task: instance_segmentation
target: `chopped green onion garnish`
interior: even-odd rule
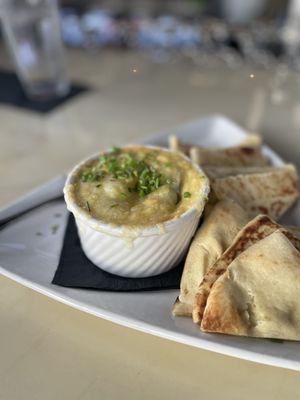
[[[142,159],[134,153],[122,153],[121,149],[114,147],[110,153],[102,155],[100,155],[98,162],[91,166],[86,168],[82,173],[81,178],[82,182],[94,182],[98,183],[107,175],[112,179],[116,179],[125,181],[125,183],[132,182],[127,186],[128,192],[136,192],[141,196],[145,196],[158,189],[162,185],[170,181],[158,171],[159,163],[154,167],[153,165],[149,165],[146,161],[150,153]],[[100,184],[95,186],[100,188]]]
[[[113,146],[110,150],[111,153],[118,153],[122,150],[121,149],[115,146]]]
[[[191,193],[189,192],[184,192],[183,197],[186,198],[190,198],[191,197]]]

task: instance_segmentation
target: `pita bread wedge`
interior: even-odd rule
[[[211,185],[215,197],[220,200],[227,198],[231,198],[235,201],[240,204],[253,216],[261,213],[266,214],[275,219],[280,218],[293,204],[299,196],[297,171],[294,165],[289,164],[282,167],[273,168],[266,172],[232,176],[214,179],[211,180]]]
[[[175,316],[190,317],[192,316],[192,306],[189,304],[181,302],[177,296],[177,298],[175,302],[174,302],[172,310],[172,314]]]
[[[300,286],[300,253],[285,235],[279,229],[251,246],[239,255],[229,266],[226,271],[214,284],[209,295],[200,328],[204,331],[246,336],[284,339],[289,340],[300,340],[300,304],[299,300]]]
[[[253,133],[251,134],[247,134],[245,138],[241,141],[240,146],[244,146],[259,147],[262,145],[262,137],[258,134]]]
[[[189,154],[192,160],[204,167],[207,166],[223,167],[224,166],[228,167],[247,166],[265,166],[269,165],[269,161],[262,153],[261,149],[262,141],[260,136],[252,134],[247,136],[239,145],[223,148],[204,148],[200,146],[191,146]]]
[[[261,140],[260,136],[252,134],[254,135],[249,135],[238,145],[225,148],[206,148],[201,146],[188,144],[181,141],[175,136],[169,136],[169,148],[174,151],[180,151],[191,157],[192,160],[202,166],[265,166],[269,164],[268,159],[261,153]]]
[[[262,153],[260,147],[242,146],[238,146],[234,147],[221,149],[210,149],[206,148],[192,147],[189,154],[191,159],[196,163],[204,167],[209,166],[265,166],[269,165],[269,161]]]
[[[176,151],[180,151],[186,154],[188,156],[191,149],[192,148],[194,148],[205,149],[205,148],[199,145],[185,143],[179,139],[176,135],[170,135],[168,139],[169,147],[171,150]],[[248,134],[245,138],[245,139],[241,141],[239,145],[234,146],[225,148],[213,148],[209,150],[215,151],[228,149],[232,148],[236,149],[236,148],[249,146],[250,147],[260,147],[262,144],[262,137],[256,134]]]
[[[189,250],[186,260],[181,280],[180,289],[180,294],[179,298],[181,305],[177,303],[173,310],[174,315],[183,315],[191,316],[192,308],[199,285],[202,280],[205,273],[214,263],[217,259],[231,243],[233,239],[239,231],[250,219],[242,207],[230,200],[225,200],[218,203],[212,210],[196,233]]]
[[[184,153],[185,155],[189,155],[190,147],[191,149],[192,145],[185,143],[184,143],[175,135],[170,135],[168,139],[169,149],[173,151],[178,151]]]
[[[245,166],[247,167],[241,166],[217,166],[219,167],[213,166],[209,166],[202,168],[204,169],[206,174],[211,180],[223,178],[230,176],[245,175],[253,174],[270,172],[274,170],[274,167],[270,166]]]
[[[210,269],[206,272],[200,285],[198,292],[195,297],[195,302],[192,313],[194,322],[199,324],[202,318],[210,291],[217,279],[225,272],[232,261],[241,253],[251,246],[279,229],[285,236],[289,238],[296,248],[300,250],[300,239],[294,233],[289,231],[275,222],[265,215],[259,215],[248,223],[236,236],[231,244],[218,259]]]

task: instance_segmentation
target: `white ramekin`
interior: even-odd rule
[[[198,203],[178,217],[154,226],[139,228],[130,232],[126,227],[107,224],[90,216],[87,212],[78,206],[74,200],[71,189],[79,171],[85,163],[99,157],[97,154],[85,160],[76,166],[68,175],[64,189],[64,195],[68,210],[73,213],[77,226],[82,248],[87,257],[98,267],[110,273],[126,277],[146,277],[160,274],[169,270],[177,264],[183,256],[197,227],[209,193],[209,181],[202,170],[182,154],[182,157],[191,162],[204,178]],[[169,150],[152,146],[136,146],[141,147],[146,147],[169,152]]]

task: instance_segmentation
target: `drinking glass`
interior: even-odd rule
[[[3,31],[7,46],[14,62],[17,74],[28,97],[37,100],[46,100],[65,95],[69,90],[69,82],[67,78],[63,47],[61,38],[58,5],[56,0],[0,0],[0,16],[2,21]]]

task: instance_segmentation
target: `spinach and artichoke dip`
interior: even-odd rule
[[[130,227],[149,226],[159,224],[172,219],[178,217],[193,206],[197,208],[197,204],[201,195],[201,188],[206,179],[192,164],[178,153],[166,151],[155,148],[134,146],[121,149],[115,147],[109,152],[100,155],[98,159],[94,159],[87,162],[80,168],[70,188],[76,203],[91,216],[105,223]]]

